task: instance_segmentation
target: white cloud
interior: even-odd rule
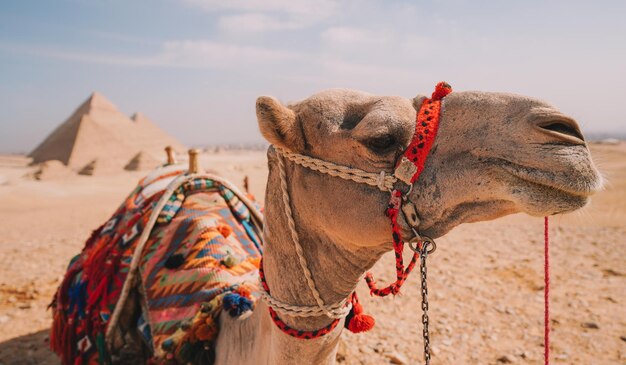
[[[260,13],[248,13],[244,14],[230,15],[220,17],[218,21],[218,27],[222,30],[233,33],[242,32],[249,32],[249,33],[270,31],[289,30],[301,28],[307,25],[307,23],[293,19],[283,20]]]
[[[143,38],[115,32],[102,31],[92,30],[84,31],[86,30],[81,30],[83,33],[90,34],[96,37],[103,39],[119,42],[141,45],[158,45],[161,43],[153,39]]]
[[[331,44],[345,45],[346,44],[359,44],[361,45],[371,43],[383,43],[388,41],[389,39],[385,34],[378,31],[374,31],[364,28],[348,27],[342,26],[344,27],[330,27],[321,33],[321,38],[325,41]]]
[[[340,3],[336,0],[319,0],[315,1],[305,0],[224,0],[182,0],[186,3],[211,13],[219,13],[218,26],[222,31],[236,33],[265,32],[269,31],[290,30],[304,28],[317,24],[329,18],[338,12]]]
[[[0,43],[0,52],[4,51],[13,54],[20,54],[43,58],[73,61],[85,63],[94,63],[118,65],[133,66],[141,66],[154,65],[155,62],[145,58],[124,55],[120,54],[110,54],[71,50],[64,50],[48,46],[34,45],[27,45],[11,43]]]
[[[88,63],[94,63],[127,66],[147,66],[193,68],[231,68],[252,67],[269,64],[273,65],[298,58],[298,54],[293,52],[259,47],[238,45],[205,40],[176,40],[162,43],[158,49],[152,53],[138,56],[115,53],[97,53],[85,51],[66,50],[38,45],[24,45],[5,43],[0,43],[0,52],[4,51],[12,53],[26,54],[38,57]]]
[[[184,2],[202,9],[209,12],[216,12],[226,10],[237,12],[267,12],[306,15],[329,16],[335,13],[338,9],[339,1],[335,0],[319,0],[315,1],[307,0],[183,0]]]
[[[289,60],[298,56],[293,52],[250,46],[245,46],[202,40],[185,40],[183,41],[172,41],[164,43],[162,52],[156,57],[165,65],[184,67],[190,67],[203,68],[207,67],[230,68],[240,67],[246,65],[256,65],[262,63],[274,63]]]

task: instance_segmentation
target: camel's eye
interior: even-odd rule
[[[384,136],[379,136],[368,139],[365,141],[365,145],[369,148],[375,152],[380,153],[387,152],[395,146],[396,142],[396,138],[392,135],[382,135]]]
[[[344,117],[344,119],[340,126],[341,129],[347,130],[351,130],[355,128],[363,119],[365,115],[361,112],[355,111],[347,113]]]

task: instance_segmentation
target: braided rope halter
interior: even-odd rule
[[[437,133],[441,109],[442,99],[452,91],[451,86],[444,82],[439,82],[430,98],[424,100],[417,114],[415,130],[411,143],[397,162],[393,175],[389,175],[384,171],[375,173],[336,164],[296,153],[274,146],[279,156],[278,161],[281,194],[292,242],[307,284],[317,305],[313,306],[292,305],[281,301],[271,295],[264,274],[262,261],[260,267],[260,277],[263,290],[261,296],[267,302],[272,320],[282,331],[296,338],[310,339],[322,336],[332,331],[343,317],[347,317],[346,326],[353,332],[362,332],[370,329],[374,323],[373,318],[362,314],[362,309],[355,292],[341,301],[328,305],[322,300],[307,264],[293,218],[285,168],[285,159],[306,168],[336,177],[376,187],[384,192],[390,192],[391,197],[385,212],[391,223],[393,248],[395,255],[396,281],[382,288],[378,287],[371,273],[365,274],[365,279],[372,295],[384,296],[397,294],[420,258],[422,277],[422,308],[424,312],[422,319],[424,326],[424,351],[426,364],[429,364],[430,356],[428,333],[426,274],[426,258],[436,247],[433,240],[425,236],[420,236],[417,231],[416,216],[406,215],[405,206],[416,215],[415,208],[408,196],[423,170],[428,155]],[[301,331],[290,327],[279,318],[278,313],[299,317],[327,316],[334,319],[328,326],[314,331]],[[415,235],[408,244],[414,252],[409,262],[405,267],[402,254],[405,246],[397,216],[402,211],[405,215],[406,221],[410,224]]]

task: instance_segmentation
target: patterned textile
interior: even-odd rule
[[[222,187],[204,193],[188,195],[182,203],[171,204],[180,207],[169,224],[155,227],[143,253],[140,265],[141,278],[144,287],[145,301],[151,333],[150,341],[154,344],[157,357],[177,358],[182,364],[196,357],[210,340],[215,339],[217,331],[217,318],[225,295],[237,293],[237,300],[249,299],[242,304],[250,309],[255,298],[249,294],[258,291],[258,270],[261,254],[259,236],[250,222],[250,215],[246,208],[232,193]],[[194,317],[199,313],[203,302],[206,316]],[[189,344],[188,354],[180,353],[185,343]],[[210,185],[210,181],[195,181],[196,185]],[[201,320],[210,328],[198,329]],[[197,336],[199,331],[211,332]],[[163,349],[163,343],[170,338]]]
[[[234,193],[217,182],[206,178],[196,178],[185,183],[175,191],[161,211],[140,256],[138,275],[140,279],[142,312],[136,325],[154,355],[153,362],[177,364],[201,359],[210,363],[213,356],[213,341],[217,335],[218,327],[216,319],[223,309],[235,316],[253,308],[255,298],[251,293],[256,291],[261,245],[259,230],[254,224],[249,211]],[[164,166],[146,176],[107,222],[92,234],[81,253],[70,262],[67,273],[51,304],[54,317],[50,340],[52,349],[58,354],[64,364],[108,364],[112,360],[105,339],[108,322],[118,303],[125,282],[129,275],[130,264],[143,230],[169,183],[185,172],[178,166]]]

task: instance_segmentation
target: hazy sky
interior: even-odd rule
[[[319,90],[332,87],[356,88],[375,93],[412,97],[419,93],[430,93],[436,81],[447,80],[457,90],[509,91],[546,99],[580,121],[585,132],[626,132],[626,1],[452,1],[212,0],[76,0],[36,1],[0,1],[0,152],[28,152],[65,119],[94,89],[101,92],[128,115],[140,110],[187,145],[260,141],[254,110],[255,97],[268,93],[286,102],[299,100]]]

